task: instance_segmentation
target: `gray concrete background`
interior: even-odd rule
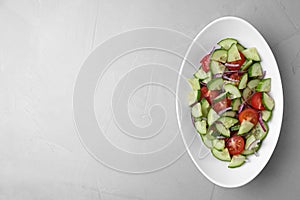
[[[112,200],[143,199],[173,199],[229,199],[299,199],[300,193],[298,182],[300,178],[299,168],[300,136],[299,132],[300,96],[299,90],[300,58],[300,16],[299,12],[300,1],[267,0],[263,1],[239,1],[235,0],[223,1],[137,1],[106,0],[96,1],[73,0],[57,1],[53,0],[26,1],[2,0],[0,4],[0,172],[0,199],[99,199]],[[226,189],[215,186],[203,177],[186,153],[170,166],[156,172],[138,175],[123,173],[111,169],[94,160],[84,149],[77,136],[73,119],[72,104],[73,86],[82,63],[96,45],[121,32],[140,27],[162,27],[172,29],[193,37],[208,23],[215,19],[227,15],[239,16],[247,20],[259,30],[268,42],[277,60],[283,83],[285,105],[283,124],[278,145],[270,161],[261,174],[250,183],[243,187],[235,189]]]

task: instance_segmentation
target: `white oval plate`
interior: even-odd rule
[[[283,112],[283,93],[281,79],[277,64],[273,54],[268,44],[259,32],[250,24],[244,20],[236,17],[222,17],[210,23],[196,36],[188,50],[180,70],[177,84],[176,107],[178,123],[182,137],[188,152],[194,163],[201,173],[212,182],[220,186],[230,188],[238,187],[246,184],[255,178],[262,170],[266,165],[270,158],[276,146],[280,134]],[[269,132],[260,149],[258,158],[254,155],[248,156],[249,162],[238,168],[230,169],[227,162],[220,161],[213,157],[209,150],[204,145],[201,139],[193,127],[191,120],[190,108],[187,103],[188,92],[191,90],[185,78],[192,77],[195,71],[199,66],[199,60],[215,46],[217,47],[217,42],[226,37],[236,38],[240,43],[246,47],[256,47],[262,59],[261,63],[264,70],[266,70],[266,77],[272,77],[271,88],[271,95],[275,101],[275,106],[272,119],[269,123]],[[191,145],[186,142],[192,140],[196,133],[197,136]],[[181,101],[181,107],[178,106]]]

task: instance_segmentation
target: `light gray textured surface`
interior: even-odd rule
[[[258,1],[239,1],[235,0],[225,1],[137,1],[105,0],[98,1],[68,0],[54,1],[50,0],[26,1],[2,0],[0,6],[0,122],[0,199],[102,199],[106,200],[149,199],[191,199],[279,199],[298,199],[300,195],[298,184],[300,177],[298,168],[300,160],[299,152],[300,128],[299,120],[300,108],[299,78],[300,70],[300,26],[299,1]],[[186,154],[170,166],[156,172],[137,175],[119,172],[103,165],[96,161],[86,152],[77,135],[73,119],[72,98],[74,84],[83,61],[96,46],[114,35],[131,29],[145,27],[160,27],[172,29],[193,37],[210,21],[225,15],[232,15],[242,17],[254,25],[262,34],[270,45],[277,60],[282,77],[285,100],[285,106],[282,130],[278,145],[269,163],[259,176],[246,186],[235,189],[225,189],[213,185],[203,177]]]

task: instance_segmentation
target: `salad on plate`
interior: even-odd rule
[[[268,133],[268,122],[272,116],[272,111],[275,105],[274,101],[270,94],[271,84],[271,78],[266,78],[266,71],[263,70],[260,57],[258,51],[255,47],[246,48],[234,38],[225,38],[217,43],[221,48],[214,49],[201,59],[199,69],[194,73],[193,78],[188,79],[191,86],[192,90],[189,94],[189,103],[191,110],[192,123],[202,139],[203,143],[208,147],[216,158],[223,161],[229,162],[228,168],[235,168],[243,165],[247,159],[247,156],[254,154],[257,155],[259,149]]]

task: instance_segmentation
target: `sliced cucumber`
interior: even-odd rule
[[[202,116],[202,112],[201,105],[199,102],[195,104],[192,108],[192,116],[195,118],[200,118]]]
[[[251,155],[258,151],[261,145],[260,144],[260,143],[256,145],[250,150],[244,149],[244,150],[241,154],[246,156]]]
[[[256,61],[260,61],[260,57],[255,47],[251,47],[253,48],[248,48],[242,51],[243,54],[247,59]]]
[[[236,118],[223,116],[219,118],[218,121],[220,121],[227,129],[231,127],[237,123],[238,123],[238,120]]]
[[[244,133],[248,133],[254,126],[254,124],[246,120],[245,120],[243,121],[242,121],[241,125],[237,134],[238,135],[243,135]]]
[[[229,93],[231,97],[229,98],[233,99],[241,97],[241,94],[239,90],[235,85],[231,84],[226,84],[224,87],[225,91]]]
[[[198,71],[194,74],[194,77],[197,79],[203,80],[207,78],[208,78],[208,76],[206,72],[201,68],[203,67],[200,67]]]
[[[212,129],[209,129],[209,132],[208,130],[206,136],[209,140],[213,140],[217,138],[215,136],[220,134],[216,134]]]
[[[201,89],[200,84],[200,83],[199,79],[193,78],[189,78],[188,81],[193,90],[200,90]]]
[[[207,78],[202,81],[202,82],[207,84],[212,78],[212,74],[209,70],[207,73]]]
[[[268,94],[264,92],[262,95],[262,102],[264,106],[266,109],[271,111],[272,110],[273,110],[275,103],[273,98],[268,95]]]
[[[204,98],[201,100],[202,115],[203,117],[207,117],[208,112],[210,108],[210,105],[208,101]]]
[[[218,49],[214,51],[211,56],[211,60],[218,61],[224,63],[227,61],[227,51],[223,49]]]
[[[257,124],[253,130],[252,129],[251,134],[255,136],[255,138],[261,141],[267,136],[269,129],[268,125],[266,125],[268,124],[264,122],[264,126],[266,129],[266,131],[263,130],[260,124],[261,123],[257,123]]]
[[[240,125],[236,125],[232,127],[229,129],[232,131],[238,131],[240,127]]]
[[[242,155],[234,155],[231,160],[231,161],[228,166],[230,168],[234,168],[239,167],[245,163],[246,157]]]
[[[262,80],[258,83],[256,90],[256,91],[261,92],[269,92],[271,89],[271,78],[267,78]]]
[[[226,67],[221,63],[213,60],[210,62],[210,69],[213,75],[216,74],[223,73]]]
[[[244,73],[241,78],[238,86],[238,89],[242,89],[246,88],[248,80],[248,74],[246,73]]]
[[[241,56],[240,55],[237,47],[236,44],[233,43],[229,49],[228,50],[228,54],[227,61],[230,62],[236,61],[241,59]]]
[[[241,104],[241,98],[235,98],[237,99],[233,99],[231,106],[232,106],[232,110],[237,111],[238,111],[239,107]]]
[[[249,150],[250,145],[255,141],[257,140],[255,136],[253,135],[250,136],[250,137],[246,139],[245,148],[247,150]]]
[[[221,90],[223,83],[223,79],[221,78],[217,78],[210,80],[207,84],[207,88],[210,90]]]
[[[227,93],[225,92],[223,93],[222,93],[213,99],[213,102],[216,103],[224,99],[225,98]]]
[[[207,133],[206,135],[201,135],[202,140],[205,145],[207,148],[212,149],[213,147],[212,140],[211,140],[207,137]]]
[[[207,122],[208,120],[208,125],[211,126],[216,120],[220,118],[220,116],[215,112],[213,108],[211,108],[208,113],[208,115],[207,120],[208,118]]]
[[[255,64],[251,65],[248,71],[249,73],[249,77],[255,77],[262,76],[263,72],[262,73],[262,68],[260,64],[261,63],[253,63]]]
[[[272,116],[272,112],[268,110],[263,110],[262,112],[261,110],[262,118],[265,122],[266,122],[270,120]]]
[[[221,151],[218,150],[214,148],[212,150],[212,154],[218,159],[222,161],[227,161],[227,162],[231,161],[231,158],[229,152],[227,148],[225,148]]]
[[[253,62],[252,60],[246,60],[243,64],[240,69],[241,71],[245,71],[250,67]]]
[[[244,49],[245,51],[245,47],[239,43],[237,43],[237,47],[240,52],[242,52]]]
[[[230,137],[230,132],[223,124],[219,123],[218,122],[215,126],[218,132],[222,135],[226,137]]]
[[[190,91],[188,95],[188,104],[191,106],[192,105],[199,100],[201,95],[201,91],[199,90],[195,91]]]
[[[227,111],[220,116],[224,117],[236,117],[236,112],[234,111]]]
[[[243,99],[246,100],[252,95],[252,90],[250,88],[246,87],[243,91],[242,94]]]
[[[259,79],[254,79],[250,81],[249,81],[247,85],[249,89],[250,87],[251,90],[256,88],[260,81]]]
[[[232,38],[226,38],[217,43],[219,45],[224,49],[227,50],[231,47],[232,44],[237,44],[237,40]]]
[[[206,120],[202,120],[200,121],[196,121],[195,123],[195,127],[198,133],[202,134],[200,135],[205,135],[207,132],[207,130],[206,126],[207,124]]]
[[[225,141],[223,140],[222,140],[217,139],[213,140],[212,144],[213,142],[213,147],[216,149],[221,151],[222,150],[225,148]]]

